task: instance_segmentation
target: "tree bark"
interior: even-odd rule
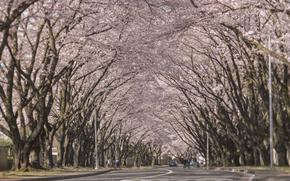
[[[51,140],[46,139],[46,141],[45,139],[46,145],[45,143],[46,147],[44,151],[45,153],[45,158],[44,156],[45,162],[45,166],[48,168],[53,168],[54,166],[54,164],[52,152],[52,144]]]
[[[286,143],[286,152],[287,152],[286,156],[288,165],[290,165],[290,144],[288,143]]]
[[[29,158],[31,147],[33,145],[31,145],[27,143],[25,144],[18,144],[18,147],[14,147],[14,164],[15,170],[20,170],[27,171],[29,164]]]
[[[42,164],[40,162],[40,158],[41,150],[39,144],[37,147],[36,145],[33,149],[30,154],[31,158],[31,166],[34,168],[42,168]]]
[[[274,153],[275,154],[274,159],[274,164],[276,164],[278,166],[285,166],[286,164],[287,157],[286,154],[287,156],[286,150],[284,146],[285,145],[281,145],[278,147],[276,146],[274,150],[275,150]]]
[[[259,156],[259,160],[260,166],[266,166],[268,164],[267,159],[267,154],[265,150],[260,148],[258,150]]]
[[[79,156],[81,143],[80,139],[76,139],[75,141],[74,139],[73,146],[73,165],[75,168],[79,167]]]
[[[152,157],[151,166],[154,167],[155,163],[155,157],[152,153]]]

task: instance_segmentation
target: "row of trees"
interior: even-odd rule
[[[206,158],[206,136],[209,132],[210,146],[210,160],[212,165],[269,165],[269,117],[268,60],[269,56],[273,58],[272,68],[273,84],[273,108],[274,130],[274,165],[290,165],[289,129],[290,112],[289,85],[289,64],[288,60],[289,54],[289,12],[290,4],[286,1],[207,1],[193,1],[196,10],[203,14],[204,20],[183,29],[182,38],[174,42],[179,45],[163,54],[170,66],[170,70],[158,72],[159,77],[178,92],[173,103],[166,119],[173,119],[170,123],[183,141],[197,150]],[[268,48],[269,36],[271,40],[271,47]]]
[[[132,116],[137,112],[130,103],[133,80],[140,71],[138,66],[129,64],[123,65],[127,62],[125,51],[118,43],[121,39],[128,16],[123,12],[128,11],[127,4],[108,2],[73,0],[50,1],[32,0],[9,0],[0,2],[0,131],[12,140],[13,144],[14,163],[15,169],[25,169],[30,166],[39,167],[47,167],[72,165],[76,166],[106,166],[109,160],[119,160],[122,165],[126,164],[127,158],[132,157],[135,165],[148,164],[154,164],[156,157],[160,157],[161,147],[151,142],[143,142],[144,137],[148,136],[141,125],[128,123]],[[57,162],[55,163],[53,157],[53,147],[57,148]],[[116,39],[115,34],[121,34]],[[101,34],[111,32],[105,36]]]
[[[289,1],[249,0],[239,1],[217,0],[185,0],[181,1],[169,0],[107,0],[101,1],[61,0],[8,0],[0,3],[0,99],[0,131],[9,137],[13,141],[15,168],[27,168],[30,164],[41,167],[39,155],[43,154],[45,162],[41,165],[48,167],[54,166],[52,151],[54,144],[58,149],[57,166],[71,165],[91,165],[95,162],[105,166],[108,160],[120,160],[124,165],[126,158],[133,157],[136,166],[141,163],[154,163],[155,155],[160,155],[160,146],[165,137],[172,139],[169,128],[151,120],[155,118],[168,121],[179,136],[189,145],[195,147],[204,157],[206,152],[206,133],[210,135],[212,165],[266,165],[269,161],[269,134],[268,110],[269,105],[267,81],[269,72],[267,67],[268,55],[274,59],[273,66],[274,137],[275,161],[276,165],[289,165],[290,160],[289,131],[289,75],[288,71],[289,43]],[[170,87],[163,85],[154,74],[167,83]],[[270,36],[272,44],[270,48],[266,45]],[[144,139],[144,135],[156,136]]]

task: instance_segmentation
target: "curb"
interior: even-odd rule
[[[100,171],[96,172],[80,174],[63,175],[50,176],[46,177],[35,177],[23,178],[15,179],[18,181],[40,181],[57,180],[65,179],[78,178],[90,176],[98,175],[110,172],[116,169],[110,169],[108,170]]]
[[[248,180],[248,181],[252,181],[254,179],[255,175],[255,171],[246,169],[229,168],[228,168],[217,168],[213,170],[225,171],[228,172],[239,173],[243,174],[248,177],[249,177]]]

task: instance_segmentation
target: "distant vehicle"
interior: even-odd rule
[[[199,163],[195,161],[191,160],[193,159],[187,159],[189,160],[184,160],[184,168],[188,168],[199,167]]]
[[[190,161],[190,166],[195,167],[199,167],[199,163],[195,161],[191,160]]]
[[[176,160],[170,160],[169,163],[169,167],[177,167],[177,163]]]

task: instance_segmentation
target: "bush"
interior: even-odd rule
[[[8,140],[10,139],[0,138],[0,147],[11,147],[12,145],[12,141]]]

